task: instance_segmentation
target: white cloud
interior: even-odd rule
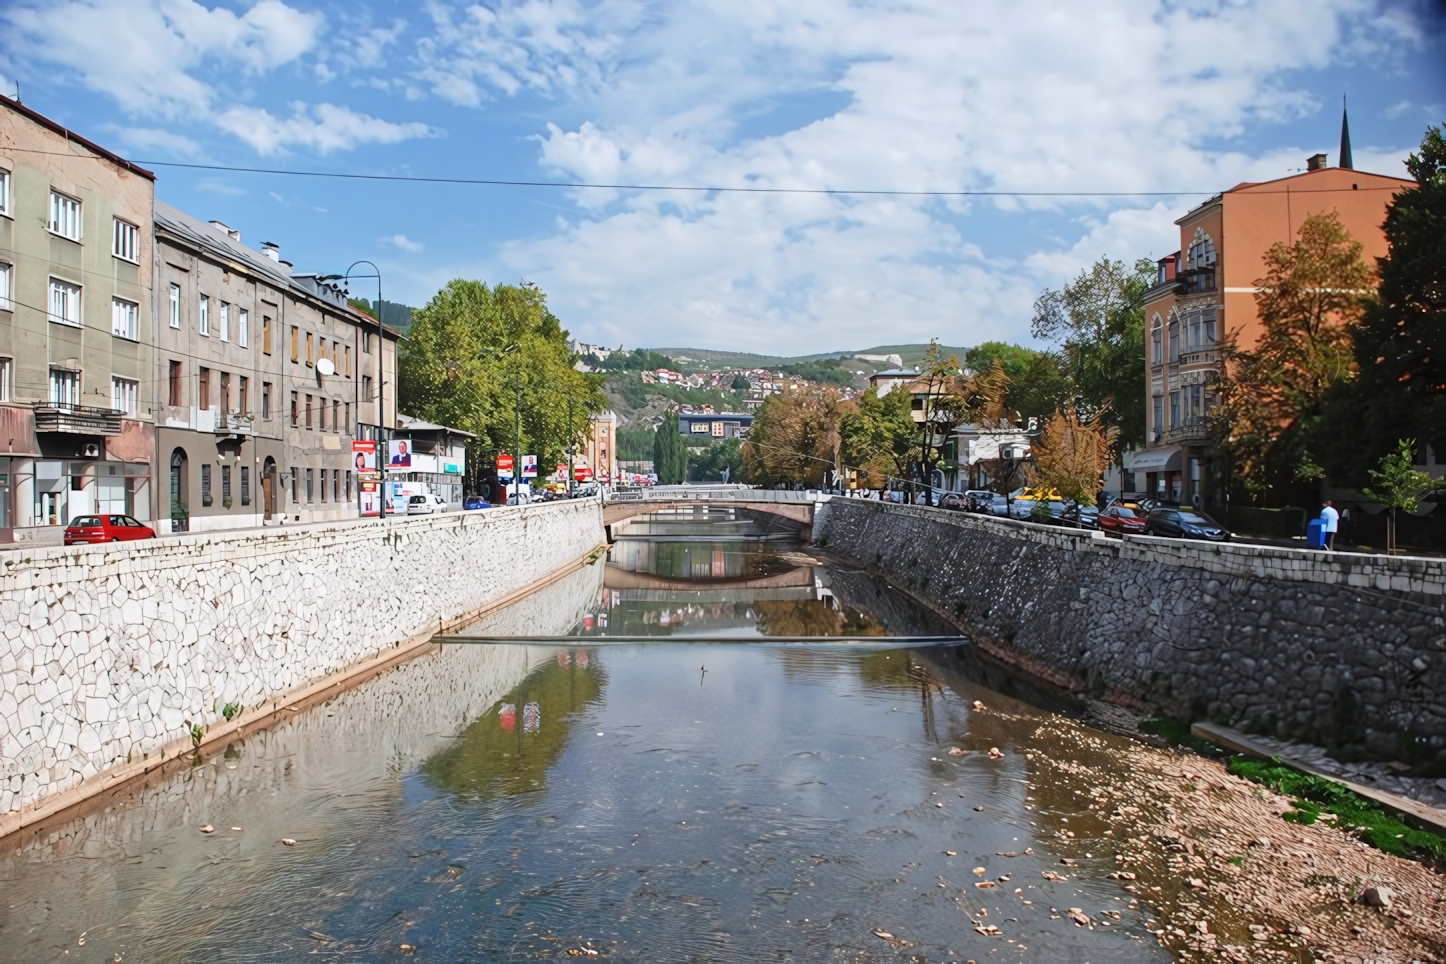
[[[348,108],[327,103],[312,105],[296,102],[291,105],[292,113],[289,118],[278,118],[263,109],[245,106],[232,107],[216,116],[215,123],[252,146],[261,155],[270,155],[290,146],[308,147],[322,153],[350,149],[362,143],[393,143],[410,139],[440,136],[439,132],[420,122],[394,123],[355,112]]]
[[[1319,147],[1312,145],[1251,153],[1244,134],[1320,111],[1311,93],[1293,84],[1369,42],[1411,37],[1397,17],[1382,25],[1370,0],[1260,0],[1188,5],[1140,0],[1050,8],[1048,15],[1025,16],[1004,0],[969,5],[921,0],[869,5],[806,0],[784,5],[755,0],[724,6],[700,1],[653,8],[617,39],[570,23],[514,52],[515,65],[433,62],[434,92],[465,104],[528,87],[551,94],[563,87],[588,119],[568,125],[548,124],[539,157],[558,177],[592,182],[935,190],[1213,192],[1242,181],[1281,177]],[[1106,254],[1124,260],[1175,250],[1173,220],[1200,197],[954,199],[776,197],[587,190],[573,193],[579,212],[548,238],[516,242],[501,251],[505,263],[545,285],[572,326],[591,336],[675,343],[695,325],[692,342],[718,345],[741,339],[796,351],[940,336],[954,344],[1009,332],[1021,337],[1034,294]],[[747,117],[770,98],[781,102],[783,132],[749,136]],[[844,104],[817,117],[788,115],[789,100],[822,89]],[[547,71],[550,53],[576,42],[579,35],[594,41],[567,78]],[[561,18],[576,5],[504,4],[507,17],[544,5]],[[476,34],[497,43],[509,35],[500,16]],[[1003,234],[1036,231],[1023,241]]]
[[[414,241],[410,239],[404,234],[397,233],[385,241],[399,250],[412,253],[419,253],[425,250],[425,246],[422,242]]]
[[[116,132],[122,142],[136,150],[159,150],[182,156],[193,157],[200,153],[200,147],[193,139],[182,134],[162,129],[145,127],[121,127]]]

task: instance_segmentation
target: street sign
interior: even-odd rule
[[[512,478],[514,471],[514,455],[505,453],[497,455],[496,462],[497,475],[499,479],[504,478],[508,479]]]
[[[590,466],[574,466],[574,477],[575,481],[584,482],[590,481],[593,476],[593,472]]]

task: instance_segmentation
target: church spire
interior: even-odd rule
[[[1353,169],[1353,162],[1345,98],[1343,94],[1343,109],[1340,148],[1339,167],[1345,169]]]

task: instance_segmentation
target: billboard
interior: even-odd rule
[[[412,455],[410,439],[395,439],[388,442],[388,466],[392,468],[410,468],[412,463]]]
[[[522,455],[522,477],[527,478],[536,478],[538,473],[537,456],[533,455]]]
[[[514,457],[512,454],[504,453],[496,456],[496,468],[498,477],[502,479],[511,479],[514,471]]]
[[[380,483],[375,481],[362,481],[359,486],[359,514],[364,517],[370,516],[375,517],[379,515],[380,500],[378,491]]]
[[[725,426],[723,421],[714,421],[710,423],[711,425],[711,436],[717,438],[723,438],[725,433]]]

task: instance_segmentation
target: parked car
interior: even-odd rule
[[[1133,506],[1121,504],[1111,506],[1098,516],[1099,528],[1110,535],[1122,536],[1126,534],[1143,534],[1146,529],[1146,513]]]
[[[156,538],[154,530],[129,516],[109,514],[80,516],[72,520],[64,531],[63,540],[65,545],[90,544],[148,539]]]
[[[1150,535],[1194,539],[1202,539],[1219,542],[1229,541],[1230,533],[1205,515],[1193,509],[1177,507],[1163,507],[1152,510],[1147,519],[1145,534]]]
[[[464,510],[478,510],[491,508],[491,504],[482,495],[469,495],[464,498],[463,507]]]
[[[413,495],[408,498],[407,514],[429,514],[445,512],[447,503],[438,496],[432,493]]]
[[[1051,513],[1050,524],[1089,530],[1097,530],[1101,528],[1099,521],[1099,510],[1093,505],[1081,506],[1072,502],[1061,503],[1051,502]]]
[[[957,511],[964,511],[968,509],[968,501],[966,493],[953,492],[946,492],[939,498],[938,503],[939,508]]]

